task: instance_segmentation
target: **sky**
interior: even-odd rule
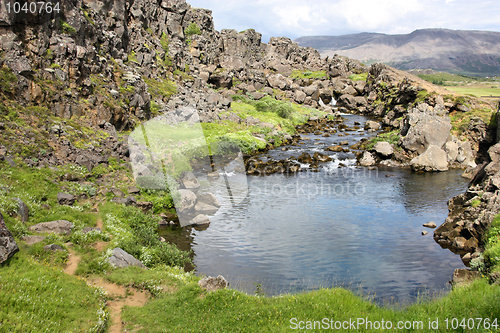
[[[284,36],[293,39],[303,36],[324,35],[330,35],[334,36],[353,33],[366,32],[372,32],[392,34],[407,34],[417,29],[430,28],[441,28],[467,30],[479,30],[500,31],[500,1],[496,0],[314,0],[310,1],[304,0],[186,0],[194,7],[211,9],[216,29],[234,29],[240,31],[252,28],[263,34],[263,42],[267,42],[271,36]]]

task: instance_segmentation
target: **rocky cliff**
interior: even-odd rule
[[[155,1],[151,0],[126,1],[122,0],[106,1],[81,0],[60,2],[60,12],[48,14],[9,14],[4,7],[0,15],[0,63],[2,78],[1,93],[4,137],[0,144],[11,154],[19,154],[34,163],[55,164],[76,160],[82,149],[88,146],[101,146],[103,150],[88,152],[80,162],[91,167],[101,162],[100,155],[113,154],[126,157],[126,147],[121,147],[115,130],[127,130],[155,115],[186,105],[196,107],[203,121],[218,121],[220,112],[230,107],[232,93],[247,93],[258,99],[267,94],[280,98],[287,98],[316,108],[321,95],[325,101],[332,98],[331,77],[359,73],[365,69],[357,63],[337,58],[323,60],[315,49],[299,47],[288,38],[272,38],[268,44],[261,43],[261,35],[252,29],[241,32],[231,30],[215,31],[210,10],[194,8],[182,0]],[[94,127],[98,135],[92,137],[78,129],[75,121]],[[322,73],[319,80],[289,78],[294,74],[310,73]]]

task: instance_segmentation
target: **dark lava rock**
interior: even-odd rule
[[[3,263],[15,254],[19,249],[11,233],[7,228],[4,221],[2,214],[0,212],[0,264]]]
[[[57,194],[57,199],[59,204],[62,205],[72,205],[75,203],[76,199],[73,195],[66,193],[61,192]]]

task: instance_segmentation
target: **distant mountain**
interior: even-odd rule
[[[409,34],[393,35],[374,33],[364,33],[336,36],[311,36],[301,37],[295,40],[300,46],[310,46],[320,51],[322,55],[332,55],[337,54],[359,60],[367,65],[376,62],[382,62],[402,70],[421,69],[430,69],[454,73],[485,76],[500,75],[500,32],[459,30],[437,29],[420,29]]]

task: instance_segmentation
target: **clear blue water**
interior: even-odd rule
[[[354,154],[350,153],[329,153],[335,160],[321,165],[320,172],[303,172],[289,176],[280,174],[264,177],[248,176],[248,193],[245,199],[235,207],[211,218],[211,225],[205,230],[191,230],[189,237],[195,256],[196,273],[214,276],[223,275],[234,289],[254,294],[258,283],[268,295],[299,292],[325,287],[342,286],[364,295],[368,295],[380,302],[411,302],[421,295],[432,295],[446,291],[454,269],[463,267],[460,258],[449,251],[441,248],[432,238],[433,231],[421,225],[432,220],[440,225],[447,217],[447,200],[465,190],[468,182],[460,176],[461,170],[438,173],[417,174],[405,169],[391,168],[371,170],[355,166]],[[298,156],[303,151],[324,151],[323,147],[348,139],[352,144],[368,134],[355,132],[348,136],[324,138],[312,135],[300,146],[284,152],[280,148],[267,154],[272,158]],[[346,116],[349,124],[365,120],[358,116]],[[430,233],[422,237],[422,230],[426,230]]]

